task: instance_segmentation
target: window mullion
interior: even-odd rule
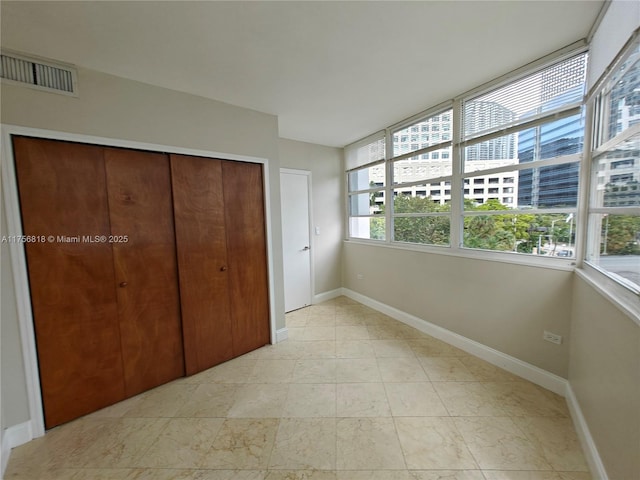
[[[453,139],[452,160],[451,200],[450,223],[450,245],[453,250],[458,250],[462,247],[463,239],[463,170],[463,148],[461,144],[463,132],[462,125],[462,100],[459,98],[454,101],[452,112],[452,135]]]

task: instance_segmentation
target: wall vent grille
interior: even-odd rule
[[[18,55],[3,52],[0,56],[0,78],[41,89],[72,95],[76,95],[76,74],[75,70],[69,67],[41,61]]]

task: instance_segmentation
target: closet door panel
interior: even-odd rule
[[[186,373],[190,375],[206,369],[233,357],[229,304],[227,248],[223,195],[221,162],[217,160],[177,155],[171,155],[171,165],[179,272]]]
[[[121,333],[126,395],[131,396],[182,376],[184,369],[177,270],[169,161],[167,155],[130,150],[106,148],[104,153],[111,226],[111,235],[120,327]]]
[[[50,428],[124,399],[124,386],[111,245],[107,243],[90,243],[83,238],[110,234],[107,196],[101,147],[15,136],[13,141],[24,235],[44,236],[45,241],[25,244],[46,428]]]
[[[262,165],[241,162],[223,161],[223,172],[224,199],[229,263],[229,292],[231,307],[234,356],[241,355],[269,343],[269,309],[265,222]]]

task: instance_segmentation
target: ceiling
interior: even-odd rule
[[[1,1],[1,47],[205,97],[278,116],[280,137],[333,146],[343,146],[583,38],[586,38],[604,2],[592,0],[550,1],[505,1],[277,2],[150,1],[56,2]]]

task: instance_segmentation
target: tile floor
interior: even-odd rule
[[[437,480],[584,480],[591,479],[563,398],[508,373],[347,298],[343,297],[288,314],[289,341],[266,347],[189,378],[183,378],[54,429],[42,437],[12,451],[5,479],[98,480]]]

